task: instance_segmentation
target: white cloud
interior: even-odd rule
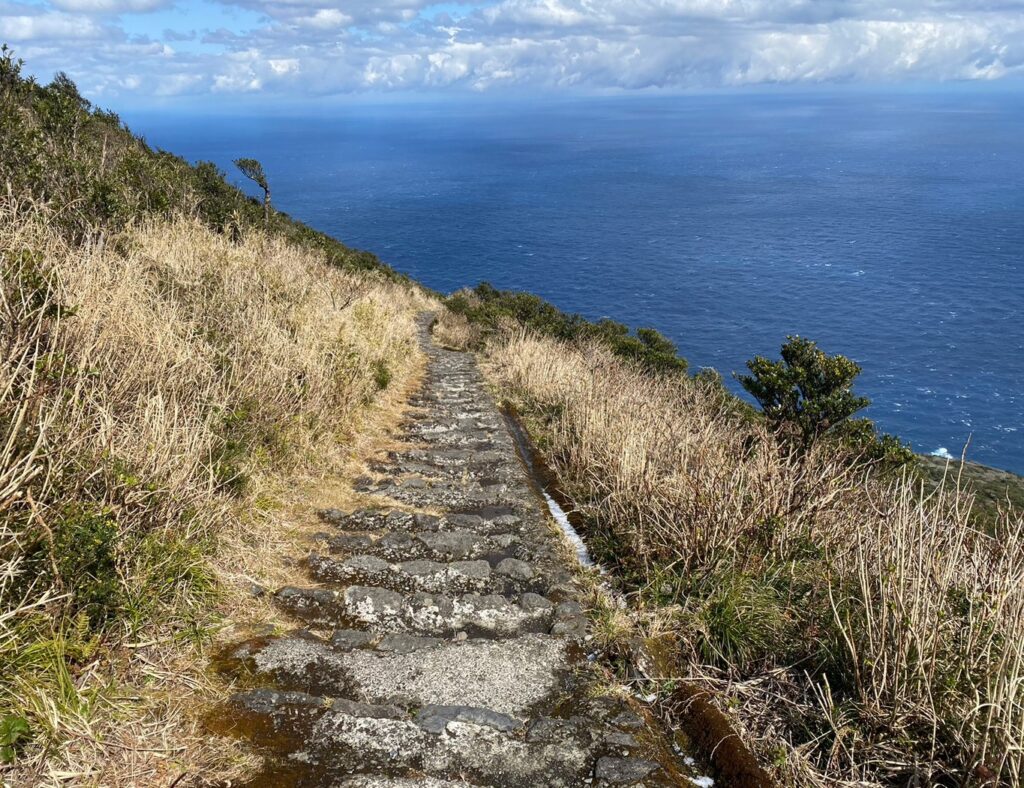
[[[211,32],[191,13],[180,30],[166,30],[167,15],[155,21],[149,37],[132,37],[99,22],[107,14],[156,7],[170,0],[51,0],[72,13],[0,4],[0,39],[34,42],[44,50],[43,67],[61,68],[107,94],[134,92],[142,94],[288,92],[305,91],[311,94],[372,90],[501,90],[510,85],[523,89],[599,90],[670,89],[820,81],[985,80],[1024,74],[1024,0],[916,0],[895,5],[885,0],[494,0],[486,5],[427,12],[434,0],[232,0],[211,16],[221,28]],[[75,50],[59,47],[60,40],[91,38],[96,44]],[[171,50],[164,42],[192,42],[181,51]],[[236,14],[248,21],[231,24]]]
[[[102,28],[92,20],[84,17],[58,12],[47,12],[38,14],[0,15],[0,40],[11,42],[79,40],[101,38],[104,34]]]
[[[214,77],[212,87],[212,92],[217,93],[225,92],[232,93],[257,92],[261,89],[263,85],[262,80],[253,75],[235,74],[222,74]]]
[[[295,21],[298,25],[324,30],[335,30],[340,29],[352,23],[353,19],[339,10],[332,8],[321,8],[311,15],[298,17]]]
[[[361,0],[317,0],[219,0],[227,5],[235,5],[262,13],[276,20],[287,20],[310,16],[309,9],[314,8],[320,11],[333,11],[346,20],[346,24],[368,25],[378,22],[407,22],[415,19],[421,10],[433,4],[433,0]]]
[[[291,74],[297,74],[300,70],[300,63],[298,59],[292,58],[286,59],[271,59],[267,61],[269,67],[274,74],[280,76]]]
[[[171,0],[50,0],[50,4],[59,9],[71,12],[91,14],[105,14],[140,13],[154,11],[171,5]]]

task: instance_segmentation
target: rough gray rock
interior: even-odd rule
[[[535,633],[510,640],[469,639],[462,641],[442,641],[392,633],[382,640],[376,651],[362,650],[343,655],[340,667],[358,695],[376,702],[389,702],[398,697],[415,705],[465,705],[481,707],[525,719],[533,708],[558,692],[568,663],[565,640]]]
[[[367,646],[374,641],[374,634],[369,632],[360,630],[345,629],[336,631],[332,634],[331,643],[335,649],[346,651]]]
[[[499,562],[495,569],[498,573],[506,575],[514,579],[527,581],[533,578],[534,572],[531,566],[525,562],[514,558],[506,558]]]
[[[443,641],[438,638],[411,635],[404,633],[389,633],[383,637],[377,646],[377,651],[407,654],[417,650],[434,646]]]
[[[510,732],[522,726],[521,722],[510,716],[484,708],[465,706],[445,706],[427,705],[420,709],[416,716],[416,723],[425,731],[439,734],[445,732],[451,723],[458,722],[489,727],[499,731]]]
[[[598,759],[595,769],[595,778],[614,784],[633,784],[660,768],[658,763],[650,760],[604,756]]]

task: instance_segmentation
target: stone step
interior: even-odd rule
[[[424,397],[418,398],[411,403],[415,409],[410,412],[409,422],[445,416],[456,419],[470,419],[498,424],[503,420],[495,407],[479,389],[464,389],[456,392],[442,392]]]
[[[456,479],[441,477],[409,476],[356,485],[358,491],[378,495],[416,507],[429,507],[453,510],[466,509],[483,506],[518,505],[524,500],[530,500],[531,492],[525,481],[514,480],[503,482],[497,479]]]
[[[497,413],[485,415],[457,406],[448,408],[434,408],[415,416],[406,422],[404,429],[421,433],[471,433],[477,431],[505,433],[506,423]]]
[[[487,461],[474,460],[457,463],[439,463],[407,457],[396,457],[374,463],[370,467],[373,472],[390,478],[421,477],[430,484],[451,483],[455,481],[472,481],[483,484],[488,479],[519,488],[524,482],[519,468],[509,466],[507,460]]]
[[[358,510],[352,513],[336,509],[320,509],[317,514],[324,522],[347,532],[401,531],[412,532],[441,532],[461,530],[470,530],[482,536],[499,536],[507,534],[521,534],[527,526],[536,539],[539,527],[544,529],[543,518],[510,505],[495,506],[473,507],[463,512],[449,512],[442,516],[409,513],[398,510],[376,509]]]
[[[391,561],[426,559],[450,561],[486,558],[493,560],[508,557],[530,560],[534,556],[519,537],[508,533],[485,537],[467,529],[456,529],[449,531],[421,532],[397,531],[380,534],[342,534],[329,539],[328,544],[332,552],[353,555],[362,553],[379,557]]]
[[[314,625],[371,630],[375,632],[395,631],[444,636],[465,632],[471,636],[507,637],[530,632],[546,632],[567,637],[583,637],[586,633],[586,620],[575,603],[567,601],[558,604],[535,593],[525,593],[517,597],[473,594],[451,595],[422,592],[404,594],[391,589],[369,586],[351,586],[343,591],[320,588],[304,588],[289,586],[277,592],[275,602],[284,610]]]
[[[256,639],[236,647],[229,657],[240,674],[266,676],[279,689],[409,709],[430,705],[483,707],[523,722],[543,707],[550,707],[560,691],[564,690],[571,666],[577,661],[565,639],[535,633],[506,640],[475,639],[447,640],[403,634],[391,634],[363,640],[361,631],[341,630],[328,642],[308,635]]]
[[[289,785],[430,785],[426,780],[451,781],[456,785],[528,786],[627,785],[665,786],[682,784],[663,772],[646,745],[635,736],[644,723],[617,702],[602,698],[579,702],[579,714],[566,718],[539,715],[525,723],[489,708],[460,705],[427,704],[412,713],[396,706],[327,698],[300,692],[258,688],[234,694],[228,702],[229,714],[219,716],[217,726],[225,733],[242,732],[257,745],[290,756],[285,767]],[[276,784],[273,774],[263,775],[268,784]]]
[[[272,733],[259,742],[269,747],[281,747],[283,735],[300,748],[291,751],[291,775],[298,773],[297,785],[478,785],[514,788],[625,785],[667,785],[658,763],[637,755],[622,755],[623,747],[607,744],[608,728],[581,718],[538,718],[526,726],[487,708],[429,705],[410,717],[391,707],[334,700],[318,705],[293,698],[275,708],[266,698],[255,699],[242,693],[233,700],[242,713],[264,717],[262,728]],[[252,731],[262,726],[249,723]]]
[[[430,450],[416,449],[400,452],[390,452],[387,458],[388,462],[400,464],[406,462],[420,462],[435,467],[460,467],[475,463],[481,464],[488,463],[493,464],[516,463],[516,455],[512,446],[498,448],[482,452],[476,452],[460,449],[442,449]]]
[[[376,586],[402,592],[423,591],[452,594],[479,593],[510,595],[520,595],[525,592],[544,593],[552,583],[544,574],[529,563],[510,557],[505,557],[492,563],[484,559],[462,560],[451,562],[441,562],[429,559],[416,559],[394,563],[373,555],[359,554],[343,560],[313,553],[307,560],[312,576],[319,581],[348,585]]]
[[[403,434],[405,438],[415,442],[446,448],[457,448],[473,450],[492,450],[501,448],[508,440],[508,434],[504,429],[484,430],[434,431],[413,426],[405,430]]]
[[[329,709],[315,722],[305,748],[298,755],[304,762],[327,772],[336,769],[364,772],[383,772],[398,776],[414,771],[424,776],[439,779],[461,778],[486,785],[502,785],[511,788],[577,786],[594,770],[596,761],[583,730],[544,741],[527,741],[521,731],[510,730],[504,719],[478,710],[426,707],[413,720],[358,716],[345,709]]]

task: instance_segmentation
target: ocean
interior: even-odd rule
[[[538,293],[565,310],[657,328],[675,341],[693,368],[715,367],[729,380],[755,354],[775,356],[789,333],[811,337],[826,351],[853,357],[864,369],[856,388],[873,400],[865,414],[921,451],[958,455],[969,442],[967,458],[1024,474],[1024,95],[996,90],[868,91],[839,90],[502,102],[484,97],[440,102],[335,104],[312,117],[228,117],[170,112],[125,115],[131,126],[154,144],[194,160],[211,160],[230,173],[235,156],[256,156],[269,174],[275,207],[382,259],[435,289],[450,291],[481,282]]]

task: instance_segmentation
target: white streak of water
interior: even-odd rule
[[[563,533],[572,545],[575,551],[580,564],[585,567],[594,567],[595,565],[583,540],[571,523],[566,513],[557,502],[549,495],[547,491],[541,488],[541,493],[553,518]]]

